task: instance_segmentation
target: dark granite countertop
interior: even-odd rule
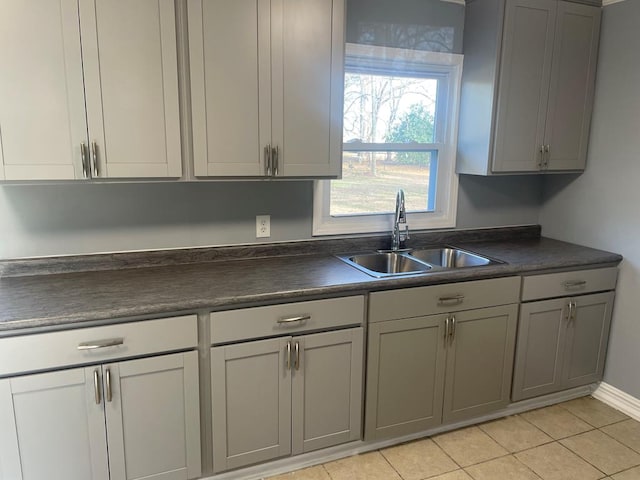
[[[279,246],[278,256],[250,256],[250,247],[244,247],[247,258],[227,260],[220,256],[214,260],[133,268],[132,264],[125,268],[29,275],[24,270],[17,276],[0,276],[0,336],[30,333],[42,328],[79,326],[84,322],[125,319],[212,310],[242,305],[279,302],[362,293],[371,291],[531,273],[547,270],[613,265],[622,261],[620,255],[545,238],[528,233],[522,235],[502,236],[499,240],[485,234],[486,241],[469,241],[479,236],[458,236],[448,243],[505,261],[505,264],[382,279],[373,278],[332,256],[340,251],[341,244],[334,241],[328,249],[308,244],[301,250],[288,250]],[[342,253],[355,252],[362,244],[346,241]],[[438,237],[438,243],[445,243],[445,239]]]

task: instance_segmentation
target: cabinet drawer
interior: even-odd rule
[[[293,333],[351,325],[362,325],[364,318],[364,296],[354,296],[341,298],[301,302],[212,313],[210,318],[211,326],[211,344],[217,344],[263,337],[286,335]]]
[[[608,268],[588,270],[529,276],[523,276],[522,301],[574,295],[593,292],[611,290],[615,289],[617,277],[618,269],[614,267]]]
[[[371,293],[370,300],[369,322],[375,322],[393,319],[407,318],[438,313],[452,312],[515,303],[519,301],[520,277],[501,278],[404,289]]]
[[[197,315],[189,315],[169,318],[71,330],[14,337],[0,339],[0,376],[4,376],[27,372],[52,369],[60,367],[101,362],[121,358],[188,349],[197,347]],[[116,345],[107,346],[110,342]]]

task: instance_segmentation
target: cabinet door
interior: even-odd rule
[[[292,379],[292,410],[293,434],[292,453],[297,454],[360,439],[361,430],[363,366],[363,328],[351,329],[293,338],[294,352],[294,369]]]
[[[198,176],[264,176],[263,150],[271,141],[271,129],[270,2],[266,0],[188,0],[189,53],[190,57],[194,172]]]
[[[550,146],[548,169],[553,170],[585,169],[587,150],[595,84],[596,67],[598,51],[601,8],[561,1],[558,5],[558,12],[551,78],[548,115],[546,124],[545,143]]]
[[[400,320],[393,320],[371,324],[369,331],[365,425],[365,440],[395,437],[423,431],[441,423],[445,361],[445,345],[446,341],[444,327],[446,315],[434,315]]]
[[[5,0],[0,7],[0,63],[2,70],[0,77],[0,180],[15,180],[66,179],[83,178],[80,145],[87,142],[81,52],[77,2],[73,0]]]
[[[562,378],[563,388],[570,388],[595,382],[602,379],[610,328],[614,295],[614,291],[598,294],[571,298],[576,305],[574,314],[567,323],[567,331],[564,349],[564,356]]]
[[[552,300],[535,302],[522,304],[520,313],[515,364],[513,392],[513,400],[516,401],[550,393],[561,389],[562,380],[561,376],[563,351],[564,347],[568,309],[568,299],[563,298]]]
[[[0,478],[7,480],[109,480],[109,474],[103,404],[100,392],[96,394],[95,385],[99,388],[100,366],[52,372],[0,380]]]
[[[91,175],[106,177],[180,177],[182,173],[180,131],[175,11],[174,0],[80,0],[80,19],[90,141],[95,143],[98,167]]]
[[[156,479],[177,480],[199,477],[201,472],[199,388],[197,352],[187,352],[103,365],[106,420],[109,450],[110,480]]]
[[[291,454],[291,336],[273,339],[212,348],[211,353],[212,385],[213,447],[214,471],[218,472]]]
[[[544,133],[547,110],[557,4],[557,0],[507,0],[503,38],[495,135],[493,168],[493,172],[537,171],[541,160],[540,148],[544,143]]]
[[[451,316],[450,331],[450,344],[447,350],[446,374],[444,396],[443,421],[448,423],[479,416],[506,407],[510,399],[510,395],[517,322],[518,304],[461,312]]]
[[[344,70],[343,65],[345,0],[272,0],[272,66],[273,144],[279,147],[279,162],[277,174],[281,176],[338,176],[341,172],[341,156]]]

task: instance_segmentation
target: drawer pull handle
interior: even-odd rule
[[[582,287],[586,285],[587,281],[582,280],[580,281],[568,281],[564,283],[564,287],[567,289],[574,288]]]
[[[282,318],[277,320],[278,325],[279,324],[289,324],[299,322],[303,322],[309,320],[311,320],[311,315],[301,315],[303,316],[299,316],[287,318]]]
[[[455,295],[439,297],[438,302],[439,305],[454,305],[463,303],[465,296],[461,294],[457,294],[459,295]]]
[[[124,344],[124,338],[114,338],[112,339],[107,339],[103,340],[80,343],[76,348],[81,351],[98,349],[119,346]]]
[[[95,371],[94,369],[94,385],[95,403],[100,406],[101,400],[101,394],[100,381],[99,372],[97,368]]]

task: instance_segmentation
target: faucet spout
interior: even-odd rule
[[[406,217],[405,197],[403,189],[399,189],[396,198],[396,205],[394,217],[394,223],[392,235],[392,243],[391,250],[396,251],[400,249],[402,245],[409,237],[409,232]]]

